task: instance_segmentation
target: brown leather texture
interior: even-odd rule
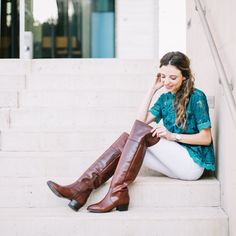
[[[81,208],[86,202],[89,196],[93,189],[98,188],[102,184],[108,180],[114,173],[118,163],[120,157],[124,147],[128,139],[129,135],[124,132],[89,168],[83,173],[79,179],[70,185],[62,186],[52,181],[48,181],[47,183],[49,187],[53,192],[55,194],[59,197],[68,198],[66,199],[77,201]]]
[[[146,150],[148,145],[153,145],[159,141],[159,138],[152,137],[150,132],[152,127],[136,119],[132,128],[130,135],[122,153],[111,183],[109,190],[107,194],[104,199],[97,203],[89,206],[88,209],[89,211],[99,213],[106,212],[110,211],[115,208],[125,210],[127,210],[129,203],[129,197],[128,190],[127,186],[134,181],[141,167]]]

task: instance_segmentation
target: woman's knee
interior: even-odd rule
[[[204,169],[200,169],[199,171],[195,172],[183,173],[185,174],[179,175],[179,179],[187,181],[196,181],[200,179],[204,171]]]

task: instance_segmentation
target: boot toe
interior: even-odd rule
[[[101,211],[101,206],[100,208],[98,204],[91,204],[93,205],[89,205],[87,208],[88,211],[98,213]]]
[[[59,197],[64,198],[64,196],[58,191],[57,190],[59,187],[59,185],[52,181],[47,181],[47,184],[50,189],[55,195]]]
[[[116,206],[115,205],[109,198],[104,198],[103,200],[99,202],[88,206],[87,209],[89,211],[95,213],[104,213],[112,211]]]

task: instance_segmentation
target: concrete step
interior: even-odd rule
[[[172,179],[162,176],[157,177],[139,176],[133,184],[129,186],[131,199],[130,206],[141,207],[149,207],[147,208],[159,207],[215,207],[220,205],[220,189],[219,182],[214,178],[207,178],[196,181],[184,181]],[[66,199],[59,198],[53,194],[46,184],[47,180],[52,180],[63,185],[71,183],[79,177],[79,175],[73,178],[52,177],[24,178],[16,178],[10,177],[0,179],[1,196],[0,194],[0,208],[17,208],[28,207],[33,208],[62,207],[67,205],[70,202]],[[104,197],[108,190],[109,186],[109,181],[93,192],[88,200],[87,205],[100,200]]]
[[[87,213],[85,206],[78,214],[67,208],[68,200],[56,197],[46,185],[46,181],[50,179],[65,185],[74,181],[124,130],[129,131],[145,93],[156,73],[158,62],[154,60],[85,59],[76,60],[72,59],[14,60],[1,60],[0,67],[0,127],[1,131],[0,174],[0,228],[1,235],[8,236],[22,235],[26,236],[81,235],[117,235],[126,236],[130,235],[181,236],[224,236],[228,235],[228,221],[227,217],[220,207],[220,183],[213,177],[204,178],[198,181],[183,181],[171,179],[161,176],[148,176],[151,172],[143,167],[135,183],[130,186],[131,202],[129,212],[113,212],[106,214],[97,214]],[[109,182],[93,192],[86,205],[99,201],[106,193],[109,187]]]
[[[29,178],[36,177],[49,177],[53,176],[68,177],[73,177],[74,180],[87,169],[105,150],[98,150],[94,151],[68,152],[0,152],[0,177],[25,177]],[[140,175],[145,176],[159,176],[160,174],[145,167],[140,170]]]
[[[118,107],[111,107],[108,111],[98,107],[89,107],[85,108],[76,109],[44,108],[31,108],[9,109],[0,109],[0,126],[2,130],[29,131],[47,132],[68,131],[102,131],[125,130],[130,127],[130,124],[132,124],[136,117],[138,112],[136,108]],[[122,120],[120,115],[122,114]]]
[[[76,177],[80,174],[100,156],[102,152],[97,151],[73,152],[6,152],[0,151],[0,177],[12,177],[18,178],[46,177],[52,176],[71,177]]]
[[[105,74],[110,71],[115,73],[130,74],[140,74],[155,73],[157,69],[159,62],[158,60],[136,59],[102,59],[45,59],[29,60],[7,59],[1,60],[0,67],[0,76],[9,75],[29,75],[33,74],[44,75],[53,75],[57,74],[62,75],[73,75],[96,74]]]
[[[129,59],[71,59],[41,59],[37,60],[31,60],[31,74],[45,75],[53,75],[57,74],[64,75],[79,75],[98,74],[103,75],[111,71],[115,74],[117,73],[128,74],[138,74],[155,73],[157,69],[157,65],[159,64],[158,60],[145,60],[137,59],[139,60]]]
[[[74,180],[86,170],[106,149],[96,150],[91,151],[69,152],[6,152],[0,151],[0,177],[28,178],[42,177],[49,178],[56,176],[65,177],[67,178],[70,177]],[[160,173],[143,166],[140,171],[139,175],[144,176],[160,176]]]
[[[1,93],[5,91],[18,91],[22,90],[26,88],[26,77],[23,73],[22,75],[20,74],[14,75],[4,74],[2,75],[0,71],[0,89]]]
[[[27,89],[32,90],[86,90],[90,91],[97,90],[102,90],[106,91],[111,90],[136,91],[142,91],[148,88],[153,80],[155,75],[153,73],[145,74],[134,74],[114,73],[112,71],[108,72],[104,72],[104,74],[96,74],[74,75],[62,74],[43,75],[33,74],[27,77]]]
[[[142,236],[146,235],[151,236],[209,236],[228,236],[228,219],[224,212],[218,207],[213,208],[154,208],[150,209],[140,208],[131,208],[126,212],[114,212],[103,214],[89,213],[85,210],[76,213],[67,208],[62,208],[52,209],[48,208],[44,209],[25,208],[21,209],[1,209],[0,214],[0,228],[4,236],[15,236],[19,235],[30,236],[60,236],[64,235],[71,236],[77,235],[88,236],[96,235],[109,236],[127,236],[129,235]]]
[[[67,177],[71,177],[75,179],[87,169],[105,150],[98,150],[94,151],[68,152],[0,152],[0,177],[25,177],[29,178],[36,177],[48,177],[54,176]],[[142,167],[139,175],[155,175],[153,176],[160,175],[156,172],[152,171],[148,168]]]
[[[32,60],[7,59],[0,59],[0,76],[23,76],[31,71],[31,64]]]
[[[112,90],[106,91],[102,90],[92,91],[69,91],[71,90],[63,91],[47,90],[47,91],[44,90],[40,91],[24,91],[19,94],[19,107],[42,107],[65,108],[70,108],[93,107],[106,108],[107,110],[112,107],[138,107],[142,101],[145,93],[145,91],[142,92],[117,90],[111,91]]]
[[[0,108],[16,108],[18,107],[18,103],[19,95],[17,91],[0,91]]]
[[[54,151],[59,152],[61,151],[66,152],[83,151],[100,150],[104,150],[108,147],[121,135],[121,131],[114,130],[112,131],[75,131],[53,132],[44,132],[10,131],[1,131],[1,151],[10,152],[20,152],[24,151],[29,152]]]

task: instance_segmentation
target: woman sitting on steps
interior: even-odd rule
[[[138,119],[134,123],[130,134],[124,133],[83,173],[77,181],[69,185],[63,186],[57,184],[51,181],[46,182],[50,189],[59,197],[70,199],[69,205],[73,210],[78,211],[86,202],[93,189],[96,189],[108,180],[113,175],[109,190],[105,197],[98,203],[88,206],[88,211],[99,213],[108,212],[114,209],[121,211],[128,210],[129,200],[128,185],[134,181],[142,165],[157,171],[169,177],[184,180],[196,180],[201,177],[205,169],[215,171],[214,154],[211,131],[211,124],[206,96],[201,90],[194,88],[194,79],[191,72],[190,65],[190,61],[187,56],[180,52],[169,52],[160,59],[160,66],[156,77],[144,100]],[[163,87],[167,90],[158,99],[154,105],[149,109],[153,97],[158,90]],[[157,123],[156,127],[152,127],[147,125],[154,121]],[[162,120],[164,125],[158,124]]]

